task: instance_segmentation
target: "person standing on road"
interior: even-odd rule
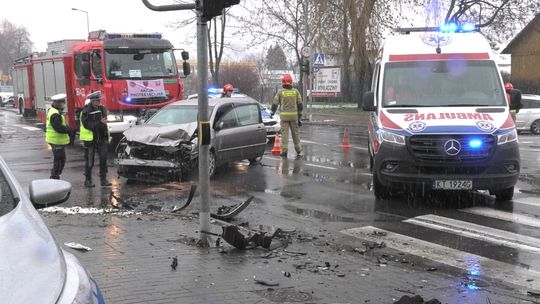
[[[66,147],[70,142],[70,138],[74,137],[75,131],[67,126],[67,124],[62,112],[65,106],[66,100],[66,94],[58,94],[51,97],[52,103],[52,107],[47,111],[46,130],[46,141],[51,147],[53,154],[53,167],[51,171],[50,179],[59,179],[65,165],[66,159]]]
[[[102,187],[111,186],[111,184],[107,179],[107,159],[109,140],[110,137],[107,124],[107,110],[101,104],[102,97],[100,90],[87,95],[88,102],[83,109],[81,113],[80,138],[83,142],[85,150],[85,187],[90,188],[95,186],[92,181],[92,170],[94,163],[95,151],[97,150],[99,156],[100,170],[100,179]]]
[[[522,95],[522,94],[520,90],[516,89],[514,89],[513,85],[509,82],[505,84],[505,89],[509,106],[511,116],[515,123],[516,117],[516,115],[522,107],[522,101],[521,103]]]
[[[225,84],[223,88],[222,95],[221,97],[231,97],[234,90],[234,89],[233,85],[229,84]]]
[[[282,152],[280,155],[283,157],[287,157],[288,148],[289,130],[291,131],[295,149],[298,157],[301,156],[302,149],[300,141],[299,126],[301,126],[301,120],[303,107],[301,94],[297,89],[293,89],[292,86],[293,82],[290,74],[284,74],[282,78],[282,86],[283,88],[278,91],[274,98],[271,109],[271,117],[273,116],[279,107],[283,138],[282,143]]]

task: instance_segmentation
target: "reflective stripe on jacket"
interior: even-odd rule
[[[299,106],[302,102],[301,96],[300,92],[296,89],[280,89],[277,93],[274,99],[273,103],[279,107],[280,111],[280,118],[285,119],[296,120],[298,115],[302,113],[299,110]]]
[[[80,122],[80,131],[79,136],[80,140],[85,141],[89,141],[87,142],[93,141],[93,136],[94,138],[93,131],[92,131],[84,127],[84,125],[82,121],[82,112],[81,110],[79,122]]]
[[[46,128],[46,142],[50,144],[65,145],[69,144],[70,140],[69,135],[65,133],[60,133],[55,130],[51,124],[51,117],[55,114],[61,115],[62,123],[63,126],[67,126],[64,116],[59,113],[58,109],[51,107],[47,113]]]

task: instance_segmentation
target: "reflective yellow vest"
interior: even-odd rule
[[[85,128],[82,121],[82,111],[81,111],[79,120],[80,124],[79,136],[80,140],[85,141],[93,141],[93,133],[92,131]]]
[[[69,135],[65,133],[60,133],[56,131],[55,131],[50,122],[51,117],[55,114],[59,114],[60,116],[60,112],[55,108],[51,107],[48,112],[47,114],[46,127],[46,142],[50,144],[62,145],[66,145],[69,144],[70,140]],[[63,126],[67,126],[64,115],[61,115],[62,123]]]
[[[276,94],[274,102],[275,104],[279,105],[280,109],[280,117],[284,118],[289,117],[296,119],[298,112],[298,103],[301,103],[301,97],[299,91],[295,89],[282,89]]]

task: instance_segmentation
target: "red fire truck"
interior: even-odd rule
[[[13,68],[14,88],[14,97],[16,105],[23,116],[37,115],[44,124],[47,111],[51,104],[50,97],[59,93],[67,93],[66,116],[68,123],[71,127],[78,128],[79,113],[84,106],[87,94],[96,91],[101,91],[103,98],[102,104],[109,110],[108,123],[111,134],[118,134],[135,125],[148,109],[158,108],[175,101],[183,99],[183,88],[173,51],[173,46],[168,40],[162,39],[161,34],[124,34],[108,33],[101,30],[89,33],[88,41],[80,40],[65,40],[48,43],[47,51],[43,53],[36,53],[16,61]],[[188,53],[183,51],[184,67],[184,74],[189,74]]]

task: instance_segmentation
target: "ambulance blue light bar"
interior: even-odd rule
[[[482,147],[483,145],[483,141],[481,139],[477,139],[477,138],[475,139],[470,139],[468,143],[469,147],[473,149],[478,149]]]
[[[447,24],[443,24],[440,28],[440,32],[446,33],[465,32],[469,32],[476,31],[477,29],[476,25],[475,25],[471,23],[464,23],[458,26],[457,24],[453,23],[449,23]]]

